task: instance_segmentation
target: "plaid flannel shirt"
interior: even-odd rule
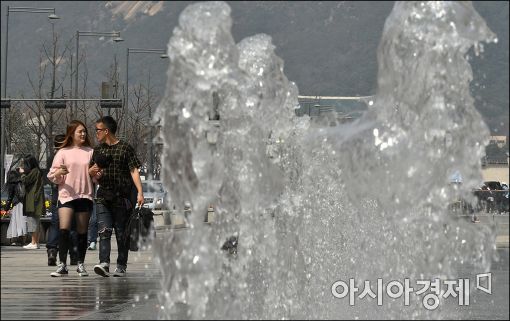
[[[111,162],[107,167],[102,169],[102,175],[99,179],[99,188],[97,192],[97,202],[102,203],[104,200],[103,194],[107,191],[113,192],[124,198],[129,198],[131,189],[133,185],[131,174],[131,170],[135,168],[139,168],[141,164],[137,157],[133,148],[127,143],[123,141],[119,141],[116,145],[110,145],[103,143],[95,147],[90,165],[95,165],[94,158],[95,153],[100,153],[111,156]]]

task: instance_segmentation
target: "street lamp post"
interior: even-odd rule
[[[9,13],[50,13],[48,16],[49,19],[60,19],[55,12],[55,8],[47,8],[25,7],[15,7],[7,6],[6,15],[6,25],[4,63],[4,75],[2,93],[3,98],[7,99],[7,72],[8,66],[7,62],[8,52],[8,39]],[[1,149],[1,159],[0,166],[1,184],[3,187],[4,181],[4,169],[6,149],[6,140],[5,119],[8,113],[2,109],[1,114]]]
[[[160,54],[160,58],[165,59],[169,58],[165,49],[156,49],[134,48],[127,48],[126,55],[126,78],[125,83],[126,87],[124,101],[125,101],[124,106],[129,107],[128,103],[129,91],[129,54],[132,53]],[[153,153],[153,145],[152,141],[153,137],[153,128],[152,124],[149,124],[149,130],[150,130],[148,143],[149,147],[149,162],[147,168],[148,175],[148,179],[152,179],[154,158]],[[149,121],[151,121],[152,117],[151,107],[149,102]],[[125,129],[125,123],[124,126]]]
[[[78,77],[79,55],[79,42],[80,36],[101,36],[114,38],[113,41],[118,42],[124,41],[123,40],[120,36],[120,32],[102,32],[82,31],[78,31],[77,29],[76,34],[76,58],[75,81],[75,99],[78,99]],[[75,100],[75,110],[77,107],[77,100]]]

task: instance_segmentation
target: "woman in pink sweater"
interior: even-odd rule
[[[86,127],[81,121],[73,120],[67,127],[66,135],[64,141],[55,156],[50,170],[47,176],[54,183],[58,185],[58,212],[60,224],[59,255],[60,263],[56,271],[51,273],[51,276],[57,277],[68,275],[68,271],[66,263],[69,243],[69,234],[73,217],[74,216],[76,220],[78,239],[78,264],[77,271],[79,276],[88,276],[84,266],[84,262],[87,245],[87,236],[89,220],[93,205],[93,195],[94,189],[92,180],[88,172],[89,165],[93,152]]]

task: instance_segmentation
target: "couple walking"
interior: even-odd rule
[[[102,276],[107,277],[111,275],[109,271],[112,233],[114,229],[118,248],[117,266],[112,276],[125,276],[128,256],[128,248],[122,243],[122,238],[132,205],[130,199],[131,189],[133,182],[138,192],[136,202],[140,207],[144,201],[142,187],[138,169],[141,165],[136,156],[134,149],[127,143],[116,138],[117,124],[111,116],[105,116],[96,121],[95,125],[96,139],[100,144],[93,149],[91,144],[86,126],[81,121],[75,120],[71,121],[67,128],[64,140],[54,158],[48,177],[54,183],[58,185],[58,209],[60,234],[59,245],[59,257],[60,263],[56,271],[51,273],[54,278],[69,274],[66,262],[72,221],[74,215],[78,237],[78,244],[77,248],[78,260],[77,272],[79,276],[89,276],[84,265],[87,246],[87,235],[90,216],[94,205],[94,184],[99,184],[96,196],[96,210],[99,238],[99,264],[94,267],[94,272]]]

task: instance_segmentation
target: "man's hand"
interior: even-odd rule
[[[97,164],[94,164],[93,166],[89,168],[89,175],[92,177],[100,177],[101,173],[101,169],[99,168]],[[98,174],[99,172],[99,176]]]
[[[137,203],[138,207],[142,207],[143,203],[144,205],[144,200],[143,191],[142,193],[138,193],[137,196]]]
[[[134,168],[131,170],[131,174],[133,182],[137,190],[137,206],[141,207],[144,203],[144,198],[141,180],[140,177],[138,168]]]

